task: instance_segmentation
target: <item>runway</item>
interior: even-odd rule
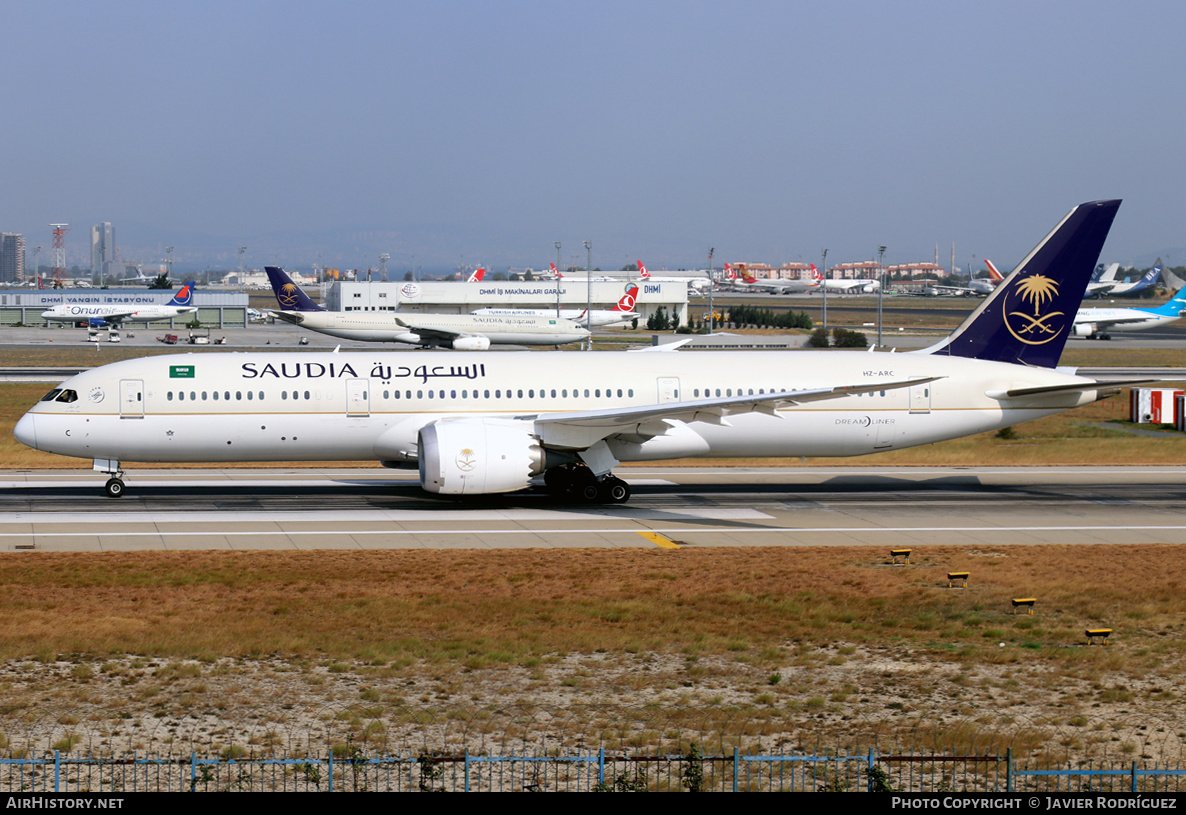
[[[635,495],[625,506],[560,504],[539,491],[461,501],[430,496],[419,489],[414,473],[378,470],[129,470],[127,497],[113,501],[102,494],[103,476],[87,471],[33,471],[0,473],[0,551],[72,551],[322,549],[684,548],[691,547],[872,545],[890,547],[961,545],[978,547],[1043,544],[1186,543],[1186,467],[986,468],[662,468],[621,468]]]

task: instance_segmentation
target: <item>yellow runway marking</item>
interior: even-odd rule
[[[659,547],[671,549],[678,549],[681,547],[668,538],[658,533],[649,531],[645,532],[641,531],[636,531],[636,533]]]

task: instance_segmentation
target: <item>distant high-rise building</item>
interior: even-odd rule
[[[24,279],[24,241],[22,233],[0,233],[0,282],[9,283]]]
[[[111,222],[104,222],[91,228],[91,273],[106,276],[122,271],[116,264],[116,248],[113,228]]]

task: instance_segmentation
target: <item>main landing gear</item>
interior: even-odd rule
[[[107,474],[111,476],[105,484],[105,493],[110,498],[122,498],[126,489],[122,479],[124,474],[119,462],[114,460],[101,460],[95,459],[93,465],[93,469]]]
[[[598,480],[587,466],[575,464],[567,464],[549,468],[544,475],[545,486],[550,494],[558,498],[572,498],[584,503],[610,503],[621,504],[626,502],[631,494],[629,486],[625,481],[611,474],[607,474]]]

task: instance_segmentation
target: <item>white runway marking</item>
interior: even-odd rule
[[[406,529],[344,530],[339,527],[331,529],[210,531],[126,531],[99,533],[94,531],[48,532],[35,533],[37,537],[93,537],[97,534],[118,534],[122,536],[196,536],[247,537],[280,535],[295,536],[337,534],[352,536],[361,535],[495,535],[520,534],[603,535],[609,533],[636,533],[638,528],[630,527],[580,530],[568,528],[464,529]],[[1035,532],[1115,531],[1118,527],[1098,526],[937,527],[819,527],[807,528],[760,526],[744,527],[648,528],[648,531],[684,536],[703,533],[726,533],[733,535],[752,533],[777,533],[794,534],[817,533],[859,533],[863,535],[992,532]],[[1153,525],[1149,526],[1124,526],[1124,530],[1141,532],[1186,531],[1186,525]],[[28,537],[30,533],[0,532],[0,537]]]

